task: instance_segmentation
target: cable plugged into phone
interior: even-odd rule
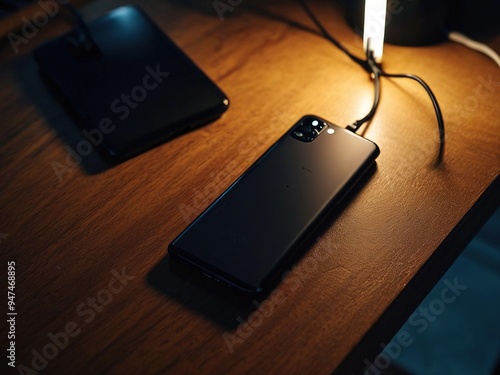
[[[373,118],[379,105],[380,97],[380,77],[395,78],[406,78],[411,79],[417,82],[425,89],[431,100],[434,107],[438,125],[440,146],[437,158],[437,163],[441,163],[444,152],[445,138],[445,128],[442,113],[438,102],[434,94],[431,89],[423,79],[413,74],[402,73],[398,74],[387,73],[383,69],[380,63],[377,63],[374,57],[373,51],[370,47],[370,39],[368,42],[365,60],[354,55],[331,35],[325,28],[308,6],[304,0],[298,0],[300,4],[313,22],[318,28],[324,38],[328,40],[349,57],[354,62],[360,66],[372,76],[374,83],[374,99],[372,107],[366,116],[346,126],[346,129],[356,133],[362,125]]]

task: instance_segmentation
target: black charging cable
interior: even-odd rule
[[[374,116],[379,104],[380,98],[380,78],[383,74],[379,64],[376,63],[373,56],[373,51],[370,50],[369,45],[369,39],[368,44],[366,62],[369,68],[370,69],[366,69],[371,75],[373,79],[374,83],[374,99],[373,104],[370,110],[366,116],[359,120],[347,125],[346,128],[352,132],[356,132],[364,123],[368,121]]]
[[[353,61],[359,65],[372,76],[374,83],[374,101],[372,107],[367,115],[361,119],[355,121],[351,124],[347,125],[347,129],[355,132],[366,122],[373,118],[377,110],[380,99],[380,77],[397,78],[409,78],[421,84],[428,94],[433,104],[436,115],[438,125],[440,142],[441,146],[440,148],[439,159],[441,159],[445,140],[445,130],[443,117],[437,100],[433,92],[424,80],[417,76],[412,74],[393,74],[385,72],[379,64],[375,62],[373,55],[368,46],[366,59],[362,59],[354,55],[329,33],[308,6],[304,0],[298,0],[300,4],[313,22],[318,28],[323,36],[348,56]]]
[[[381,75],[385,77],[392,78],[406,78],[411,79],[417,82],[425,89],[429,96],[433,104],[436,115],[438,126],[440,142],[443,145],[445,141],[445,131],[444,122],[440,107],[438,102],[434,94],[431,89],[424,80],[417,76],[412,74],[393,74],[387,73],[381,69]]]

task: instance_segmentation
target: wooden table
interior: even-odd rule
[[[417,48],[386,46],[383,65],[388,72],[411,72],[424,78],[435,92],[446,120],[447,141],[443,163],[435,165],[438,137],[435,115],[426,93],[412,81],[383,79],[381,105],[363,135],[377,143],[381,150],[376,170],[329,221],[317,239],[273,293],[261,302],[241,298],[170,262],[166,250],[170,241],[302,115],[312,112],[342,126],[365,115],[371,105],[373,90],[369,76],[329,43],[310,30],[312,24],[294,1],[244,1],[219,19],[211,1],[150,1],[139,2],[158,24],[228,95],[232,103],[227,113],[217,121],[120,164],[111,166],[97,151],[57,177],[53,164],[71,161],[66,147],[82,139],[81,132],[40,80],[31,52],[37,44],[69,28],[61,19],[54,20],[15,54],[8,43],[2,43],[0,76],[1,256],[5,281],[8,261],[16,261],[16,366],[44,371],[48,374],[284,374],[362,373],[365,359],[373,359],[454,260],[490,212],[498,206],[500,139],[500,70],[486,57],[453,43]],[[311,3],[331,31],[355,53],[362,55],[361,41],[346,24],[340,11],[330,2]],[[83,9],[89,19],[125,2],[100,0]],[[10,373],[3,357],[1,371]]]

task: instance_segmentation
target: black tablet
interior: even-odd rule
[[[81,118],[82,132],[89,142],[117,158],[127,158],[174,137],[180,133],[199,126],[217,118],[228,108],[229,102],[226,96],[152,21],[138,6],[129,5],[118,8],[87,24],[87,35],[91,35],[92,49],[81,42],[82,36],[78,28],[71,32],[46,43],[36,49],[34,55],[42,75],[54,89],[60,100]]]

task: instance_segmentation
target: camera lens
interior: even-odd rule
[[[314,140],[326,127],[326,123],[314,117],[305,117],[298,125],[292,133],[293,137],[304,142],[310,142]]]

